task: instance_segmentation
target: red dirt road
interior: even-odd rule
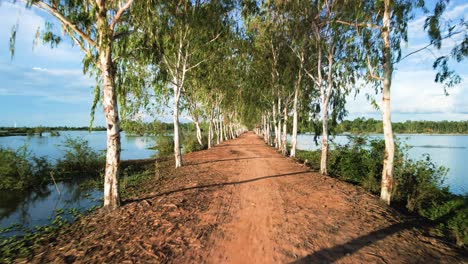
[[[176,177],[169,179],[163,186],[149,187],[151,194],[128,201],[121,209],[110,214],[99,213],[93,214],[64,231],[51,245],[41,248],[29,262],[60,262],[179,263],[410,263],[467,263],[468,259],[464,253],[434,238],[426,236],[417,228],[421,224],[381,204],[378,199],[355,186],[312,172],[305,166],[283,156],[267,145],[256,135],[250,132],[237,139],[228,141],[209,150],[184,155],[184,167],[177,170]]]

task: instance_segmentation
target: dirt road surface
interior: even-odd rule
[[[380,203],[378,199],[358,187],[312,172],[305,166],[283,156],[267,145],[254,133],[248,132],[237,139],[228,141],[209,150],[192,153],[184,156],[184,167],[177,170],[175,176],[156,187],[148,186],[148,194],[128,201],[122,208],[110,214],[98,212],[83,219],[59,235],[56,240],[36,252],[34,258],[22,261],[67,263],[78,262],[161,263],[425,263],[467,263],[468,259],[464,253],[437,239],[426,235],[420,229],[421,221],[404,216]]]

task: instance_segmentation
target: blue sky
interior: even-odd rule
[[[3,1],[0,6],[1,25],[0,30],[0,126],[35,126],[39,125],[50,126],[66,125],[71,126],[88,126],[94,82],[94,78],[83,75],[81,66],[82,54],[80,50],[66,41],[53,49],[40,43],[33,48],[34,35],[39,27],[43,27],[45,19],[51,21],[50,17],[35,9],[25,10],[20,2],[16,5]],[[449,50],[454,41],[450,40],[445,43],[446,48],[441,51],[423,51],[409,58],[396,66],[392,89],[392,117],[394,121],[415,120],[468,120],[468,65],[466,61],[454,66],[465,81],[450,90],[450,96],[445,96],[441,85],[433,83],[435,73],[431,67],[435,57]],[[365,93],[373,94],[379,102],[381,95],[376,95],[371,91],[362,90],[356,98],[352,97],[348,98],[349,120],[358,117],[371,117],[379,119],[382,115],[373,108],[366,98]],[[409,42],[403,54],[419,48],[428,41],[422,29],[425,18],[416,18],[409,26]],[[445,18],[455,21],[461,18],[468,19],[468,1],[458,1],[452,0]],[[19,25],[14,60],[9,59],[9,39],[11,28],[19,20]],[[104,119],[100,109],[96,114],[95,125],[104,125]],[[170,121],[167,115],[160,119]]]

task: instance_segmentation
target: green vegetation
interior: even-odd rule
[[[50,171],[52,171],[52,167],[45,157],[37,157],[33,155],[28,151],[27,146],[24,146],[16,150],[0,147],[0,190],[9,190],[20,191],[27,190],[39,187],[46,183],[49,176]]]
[[[74,139],[69,137],[67,137],[63,143],[65,150],[64,157],[58,160],[55,169],[56,172],[61,178],[66,179],[89,177],[95,177],[101,175],[104,169],[105,159],[104,155],[93,150],[89,145],[88,141],[79,137]]]
[[[34,135],[43,136],[44,133],[50,133],[50,136],[58,136],[61,134],[57,131],[89,131],[89,127],[69,127],[65,126],[51,127],[38,126],[40,127],[0,127],[0,137],[11,136],[32,136]],[[95,131],[104,131],[107,130],[103,127],[93,127],[92,130]]]
[[[395,167],[395,187],[392,194],[392,202],[405,208],[411,213],[415,213],[436,223],[442,228],[449,231],[451,236],[459,246],[468,245],[468,196],[458,196],[450,193],[443,183],[448,170],[438,166],[427,155],[423,160],[415,161],[408,158],[406,152],[406,147],[401,142],[396,147],[395,162],[399,165]],[[328,167],[328,171],[331,176],[358,185],[375,194],[379,194],[382,169],[382,162],[385,145],[383,140],[369,140],[363,137],[351,137],[350,143],[343,145],[337,145],[330,152]],[[315,170],[320,169],[320,151],[308,151],[298,150],[297,157]]]
[[[68,138],[63,142],[65,149],[65,154],[63,158],[58,160],[56,164],[52,164],[47,158],[35,156],[29,152],[26,145],[16,150],[0,147],[0,190],[6,190],[25,191],[38,189],[51,182],[53,177],[56,180],[73,180],[100,176],[104,168],[104,159],[103,155],[92,150],[87,141],[81,138],[74,139]]]
[[[407,121],[403,122],[392,122],[392,128],[395,133],[416,133],[439,134],[468,134],[468,121]],[[339,133],[347,132],[352,133],[382,133],[382,121],[378,120],[361,118],[358,118],[352,121],[346,120],[338,124],[335,131]]]

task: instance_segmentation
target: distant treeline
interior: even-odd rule
[[[173,123],[166,123],[155,120],[155,121],[147,123],[139,121],[122,121],[121,125],[121,129],[126,132],[127,135],[150,135],[163,134],[174,131],[174,127]],[[192,131],[196,128],[193,123],[180,123],[181,130]],[[206,124],[201,124],[202,130],[206,130]]]
[[[432,134],[430,133],[439,134],[468,134],[468,121],[406,121],[404,122],[396,122],[392,123],[392,126],[394,133],[425,133]],[[348,133],[383,133],[382,121],[373,119],[357,118],[352,121],[346,120],[338,124],[335,131],[338,133],[350,132]]]
[[[81,127],[77,127],[59,126],[53,127],[39,126],[37,127],[0,127],[0,136],[17,136],[34,135],[36,134],[42,136],[43,133],[47,133],[61,131],[85,131],[90,130],[88,126]],[[107,129],[104,127],[93,127],[92,130],[95,131],[102,131]],[[58,133],[53,133],[54,135],[58,135]]]

